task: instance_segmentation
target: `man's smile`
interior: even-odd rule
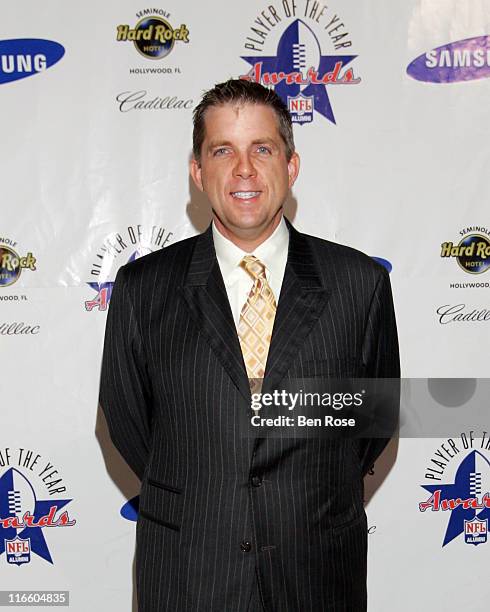
[[[261,191],[234,191],[236,192],[231,192],[232,197],[242,200],[249,200],[256,197],[260,195]]]

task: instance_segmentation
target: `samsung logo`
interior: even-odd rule
[[[416,80],[435,83],[447,83],[474,80],[490,77],[490,36],[480,36],[450,43],[433,49],[414,59],[407,68],[407,74]]]
[[[0,40],[0,84],[7,83],[28,77],[44,71],[54,65],[64,56],[65,50],[61,44],[53,41],[41,39],[14,39],[10,40]]]

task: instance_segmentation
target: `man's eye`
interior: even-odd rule
[[[223,147],[216,149],[213,153],[214,156],[219,156],[223,155],[227,153],[228,149],[227,149]]]
[[[271,150],[266,146],[262,145],[258,147],[257,150],[259,153],[270,154],[271,152]]]

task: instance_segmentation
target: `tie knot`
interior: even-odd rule
[[[265,265],[258,259],[252,255],[244,256],[239,265],[254,279],[261,279],[266,280],[265,271]]]

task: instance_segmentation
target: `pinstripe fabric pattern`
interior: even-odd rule
[[[124,266],[118,273],[112,296],[106,330],[100,398],[114,444],[142,482],[136,551],[138,600],[140,612],[246,612],[257,577],[266,612],[361,612],[366,609],[367,525],[364,511],[362,477],[384,446],[385,441],[246,438],[239,437],[240,412],[250,410],[250,391],[236,330],[214,250],[211,229],[203,234],[183,241]],[[263,390],[271,390],[286,377],[316,376],[399,377],[397,337],[388,275],[382,267],[355,250],[298,233],[288,224],[290,232],[288,259],[275,320]]]

